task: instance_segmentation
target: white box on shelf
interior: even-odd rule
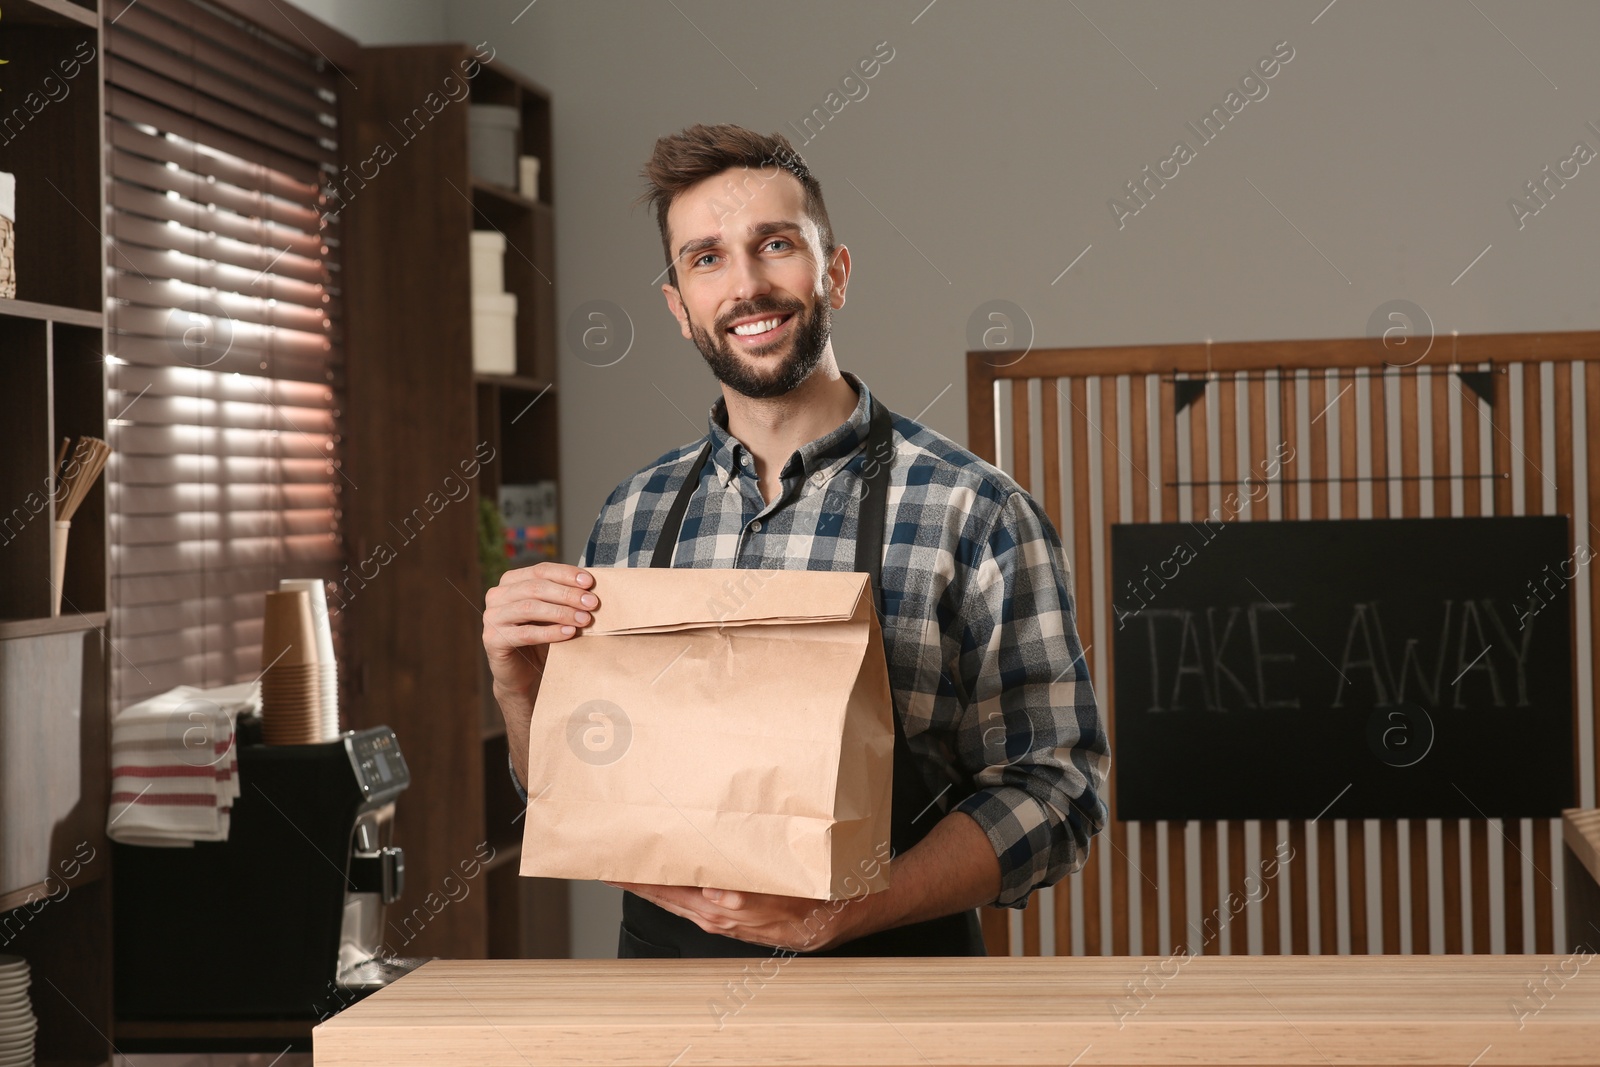
[[[494,230],[474,230],[471,236],[471,252],[470,271],[472,293],[500,294],[505,290],[503,265],[507,239],[499,232]]]
[[[524,155],[519,158],[519,194],[529,200],[538,200],[538,191],[540,168],[540,157]]]
[[[516,355],[515,332],[517,298],[515,294],[473,292],[472,297],[473,323],[473,366],[475,372],[491,374],[514,374],[516,370]]]

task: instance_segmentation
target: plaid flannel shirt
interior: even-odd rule
[[[1079,870],[1108,815],[1104,787],[1110,758],[1104,716],[1093,691],[1076,628],[1068,565],[1058,533],[1034,499],[1004,472],[911,418],[893,415],[894,445],[882,579],[882,621],[888,672],[912,754],[944,812],[964,811],[984,830],[999,860],[1002,887],[994,905],[1021,909],[1031,893]],[[859,396],[848,422],[793,453],[780,471],[781,491],[772,504],[763,501],[749,451],[726,428],[725,400],[719,397],[709,410],[712,452],[684,516],[674,565],[710,568],[853,570],[858,503],[870,420],[870,392],[858,376],[842,372]],[[668,509],[706,437],[671,450],[615,487],[600,510],[580,567],[647,566]]]

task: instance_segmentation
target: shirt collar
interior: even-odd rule
[[[841,375],[855,390],[858,396],[857,405],[846,421],[825,435],[804,445],[793,453],[780,472],[780,479],[786,480],[796,475],[811,478],[819,485],[823,484],[864,446],[868,438],[871,419],[871,394],[864,382],[851,371],[841,371]],[[719,396],[711,406],[708,419],[712,449],[711,456],[720,484],[725,487],[741,468],[740,463],[748,454],[746,446],[728,432],[725,397]]]

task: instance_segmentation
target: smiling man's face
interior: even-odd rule
[[[679,287],[665,284],[662,289],[686,339],[694,341],[719,381],[744,396],[758,399],[783,396],[804,382],[829,348],[832,310],[842,306],[849,265],[848,251],[839,245],[824,272],[818,227],[806,214],[804,189],[794,175],[774,167],[770,174],[751,168],[733,168],[690,187],[672,202],[667,219]]]

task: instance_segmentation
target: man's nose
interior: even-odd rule
[[[764,264],[756,257],[745,255],[735,255],[730,263],[731,292],[730,297],[736,300],[748,300],[770,291],[771,287]]]

